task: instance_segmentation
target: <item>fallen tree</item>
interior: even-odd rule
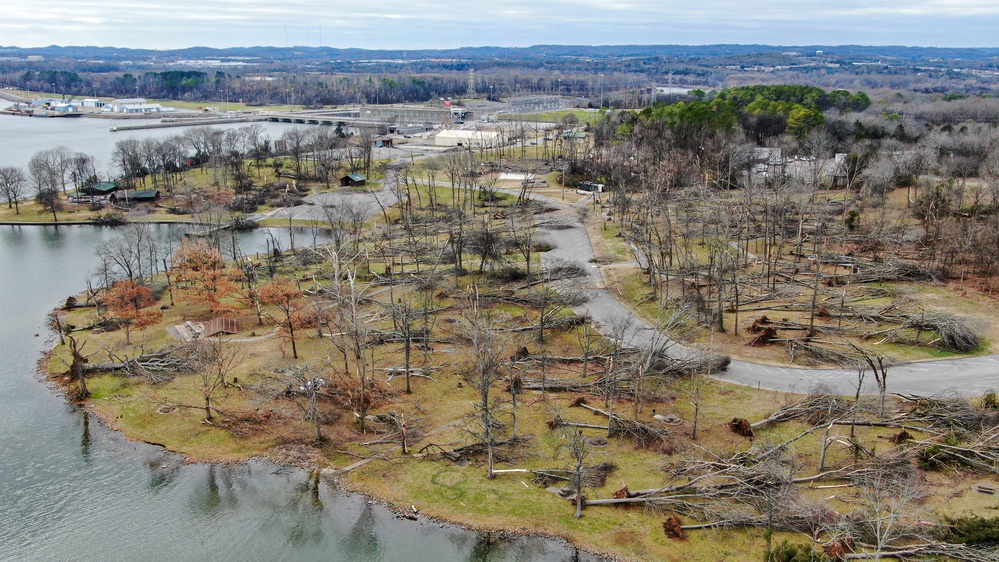
[[[199,359],[195,350],[190,346],[174,346],[130,357],[120,357],[113,353],[107,353],[110,361],[99,363],[87,363],[84,368],[85,372],[100,372],[130,377],[139,376],[145,377],[153,382],[161,382],[172,379],[177,373],[190,372],[196,367]]]

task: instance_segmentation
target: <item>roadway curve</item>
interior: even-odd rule
[[[369,186],[369,191],[356,191],[345,189],[338,189],[334,191],[315,193],[304,197],[305,204],[289,207],[279,208],[253,215],[251,219],[258,222],[265,219],[272,219],[326,222],[327,218],[323,210],[324,206],[351,204],[363,210],[365,218],[369,218],[381,212],[381,206],[387,208],[397,204],[397,197],[392,188],[396,180],[396,172],[390,169],[385,178],[377,188],[374,181]]]
[[[598,265],[591,262],[594,252],[581,218],[582,208],[591,203],[589,198],[570,206],[551,197],[535,194],[532,199],[545,202],[558,210],[543,215],[545,221],[560,222],[560,228],[554,229],[539,225],[544,236],[554,248],[541,254],[544,262],[559,260],[583,264],[586,276],[572,281],[573,287],[587,294],[588,302],[575,308],[577,313],[589,315],[603,334],[612,334],[612,326],[626,324],[628,328],[623,339],[628,345],[638,348],[649,346],[655,338],[663,338],[655,329],[624,305],[605,285]],[[929,395],[951,390],[966,395],[981,395],[986,389],[999,387],[999,355],[911,363],[892,366],[888,371],[888,389],[892,392]],[[733,360],[725,372],[715,375],[718,379],[761,388],[789,392],[806,392],[820,382],[839,394],[853,394],[856,390],[857,370],[837,369],[813,369],[775,366]],[[391,170],[379,189],[366,192],[339,191],[319,193],[305,197],[306,205],[274,210],[253,217],[258,220],[263,218],[326,221],[321,206],[348,202],[362,207],[367,218],[380,212],[379,202],[387,208],[398,201],[390,186],[396,181],[395,172]],[[862,392],[873,394],[877,392],[873,376],[868,375]],[[691,353],[690,349],[676,343],[669,350],[671,354]],[[515,195],[517,191],[499,190]]]
[[[574,281],[574,286],[589,296],[588,302],[575,308],[577,313],[589,315],[603,334],[610,334],[612,326],[629,325],[625,340],[631,346],[640,348],[650,345],[658,336],[654,328],[631,311],[605,286],[599,266],[591,262],[594,252],[581,218],[581,209],[589,200],[569,206],[548,197],[533,196],[559,208],[556,212],[564,228],[543,230],[545,237],[555,248],[542,254],[543,261],[562,260],[584,264],[586,275],[580,282]],[[999,355],[919,362],[896,365],[888,369],[888,390],[892,392],[929,395],[951,390],[966,395],[981,395],[986,389],[999,387]],[[825,384],[838,394],[852,394],[856,391],[857,371],[844,369],[812,369],[774,366],[733,360],[726,371],[717,375],[718,379],[761,388],[790,392],[807,392],[814,384]],[[869,372],[864,383],[863,392],[872,394],[878,392],[873,377]],[[670,348],[670,354],[681,354],[692,350],[677,344]]]

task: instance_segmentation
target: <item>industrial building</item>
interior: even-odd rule
[[[435,145],[445,147],[456,147],[461,146],[465,147],[490,148],[498,146],[501,140],[500,133],[495,131],[461,130],[443,130],[435,136]]]

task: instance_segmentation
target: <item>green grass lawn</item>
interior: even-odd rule
[[[522,121],[560,123],[566,116],[572,116],[576,118],[577,123],[584,124],[596,120],[599,115],[597,111],[591,111],[584,109],[566,109],[562,110],[530,114],[506,114],[500,115],[500,119],[507,121]]]

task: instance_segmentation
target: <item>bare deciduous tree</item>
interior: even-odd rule
[[[211,422],[214,418],[213,412],[219,412],[213,401],[217,391],[221,388],[225,388],[228,383],[227,378],[242,361],[244,355],[240,349],[233,346],[224,339],[214,338],[206,338],[192,343],[197,387],[202,394],[204,401],[205,420]]]
[[[327,380],[307,368],[297,368],[292,371],[291,386],[290,393],[296,398],[295,403],[302,410],[306,421],[312,423],[315,431],[315,440],[320,443],[323,439],[321,421],[322,417],[319,409],[318,398],[322,389],[327,384]]]
[[[587,458],[589,451],[587,438],[583,434],[581,429],[567,426],[562,428],[560,447],[568,450],[573,464],[571,481],[575,494],[575,510],[574,518],[582,518],[582,508],[585,500],[582,495],[582,490],[585,477],[585,469],[584,464]]]
[[[504,352],[497,329],[497,320],[490,311],[483,308],[477,289],[473,288],[463,315],[463,330],[472,345],[473,368],[467,379],[478,392],[480,400],[476,407],[479,414],[483,439],[487,453],[487,475],[491,480],[494,476],[494,405],[490,400],[491,386],[503,379]]]
[[[15,214],[19,214],[19,204],[24,198],[26,194],[28,182],[23,170],[17,167],[0,167],[0,193],[8,201],[8,208],[15,208]]]
[[[925,494],[922,480],[911,461],[904,457],[891,456],[877,460],[870,470],[862,471],[862,477],[858,482],[858,496],[862,505],[852,514],[851,518],[863,537],[873,539],[874,560],[880,560],[885,549],[894,541],[913,536],[916,530],[915,523],[919,519],[914,505]]]
[[[366,391],[369,371],[374,368],[367,355],[371,317],[363,308],[367,298],[365,289],[359,286],[356,267],[352,266],[352,260],[344,260],[335,252],[330,251],[327,262],[332,268],[331,277],[334,285],[330,288],[335,306],[331,312],[331,320],[339,332],[330,336],[343,359],[345,373],[350,371],[351,360],[357,378],[356,395],[351,398],[362,434],[366,428],[365,420],[367,413]]]

